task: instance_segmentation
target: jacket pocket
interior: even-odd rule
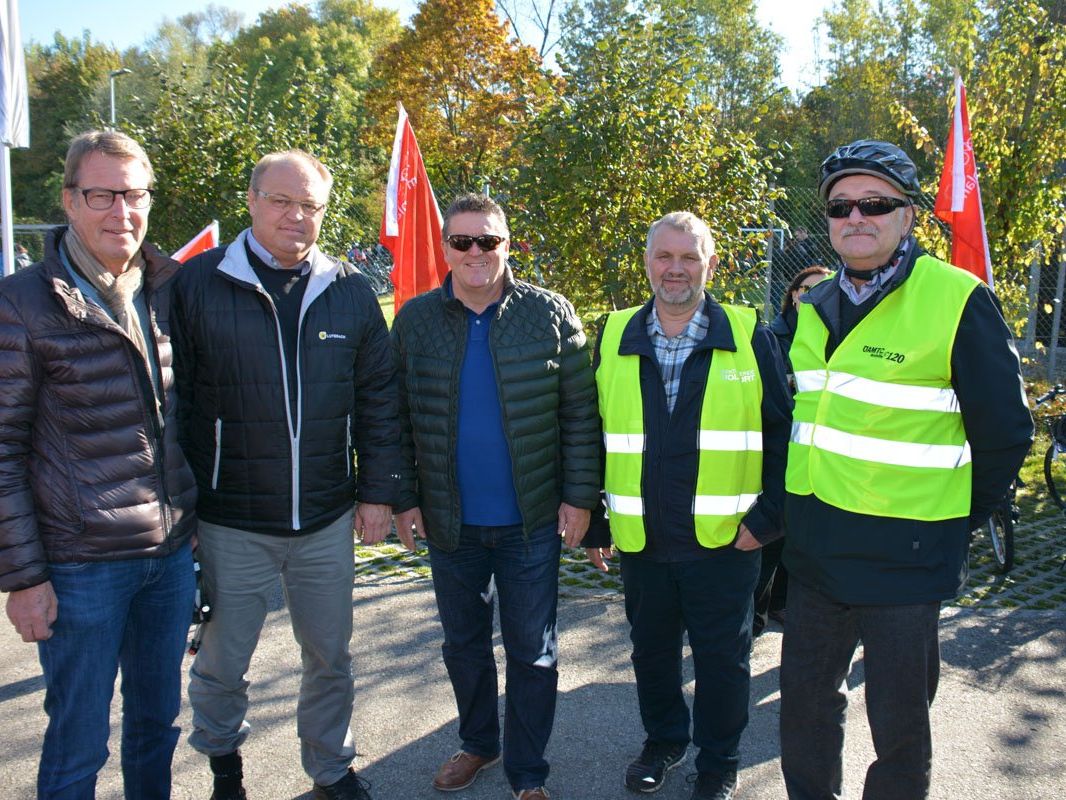
[[[212,490],[216,490],[218,486],[221,452],[222,421],[221,418],[217,418],[214,426],[215,432],[214,441],[215,445],[214,450],[214,456],[211,483]]]

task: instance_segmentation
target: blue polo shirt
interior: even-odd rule
[[[520,524],[522,520],[515,491],[510,453],[504,433],[502,413],[495,371],[489,346],[489,329],[499,305],[495,302],[478,315],[466,308],[468,328],[467,343],[460,375],[458,405],[457,469],[463,525],[502,526]]]

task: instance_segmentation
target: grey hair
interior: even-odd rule
[[[698,250],[704,261],[708,262],[715,254],[715,240],[707,224],[700,218],[691,212],[683,211],[677,211],[669,213],[652,223],[647,234],[646,247],[646,257],[650,257],[653,239],[656,232],[662,225],[691,234],[696,237]]]

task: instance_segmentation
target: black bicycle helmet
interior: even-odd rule
[[[887,142],[863,139],[840,147],[822,162],[820,169],[819,196],[825,202],[833,184],[840,178],[853,174],[867,174],[884,179],[908,197],[914,197],[920,193],[916,167],[910,157],[900,148]]]

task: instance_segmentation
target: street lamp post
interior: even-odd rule
[[[130,74],[132,70],[125,68],[109,71],[110,91],[110,124],[113,131],[116,121],[115,94],[115,79],[119,76]]]

